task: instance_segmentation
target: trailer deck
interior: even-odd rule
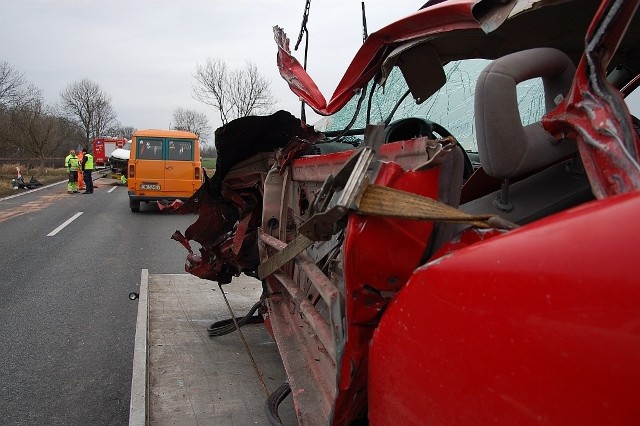
[[[185,274],[150,275],[147,270],[142,270],[141,279],[131,395],[130,425],[206,424],[225,425],[269,424],[265,410],[266,392],[260,377],[271,394],[285,381],[285,373],[275,344],[266,331],[263,324],[246,325],[241,329],[250,351],[250,356],[238,332],[211,338],[208,333],[209,324],[231,316],[219,288],[215,283]],[[260,281],[242,275],[223,288],[236,317],[245,315],[261,295]],[[279,412],[284,425],[297,424],[290,396],[281,404]]]

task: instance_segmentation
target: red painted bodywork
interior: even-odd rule
[[[460,250],[418,269],[386,312],[371,342],[369,385],[369,419],[371,425],[402,424],[547,424],[570,425],[636,424],[640,416],[640,308],[640,289],[638,277],[632,269],[640,254],[637,244],[640,227],[636,217],[640,209],[640,192],[636,192],[591,203],[562,213],[523,228]],[[601,250],[605,241],[614,241],[619,249]]]
[[[595,196],[599,198],[624,193],[640,187],[640,167],[638,161],[640,150],[640,137],[635,134],[629,113],[620,92],[607,81],[606,71],[612,56],[639,5],[637,1],[622,4],[614,7],[614,2],[603,2],[587,34],[587,47],[578,67],[573,85],[569,94],[558,107],[543,119],[543,124],[548,131],[557,135],[568,134],[578,138],[582,142],[578,145],[585,168],[588,172]]]
[[[346,231],[345,249],[345,270],[346,332],[348,336],[341,361],[335,411],[337,424],[346,423],[354,415],[364,410],[366,406],[366,379],[369,341],[387,305],[408,280],[411,271],[419,264],[434,223],[352,215],[349,220]],[[376,184],[413,192],[432,198],[437,198],[438,168],[418,173],[412,172],[407,173],[395,163],[386,163],[378,176]]]
[[[374,77],[384,60],[397,44],[439,33],[464,29],[481,28],[481,24],[473,16],[472,9],[477,0],[452,0],[418,12],[391,24],[370,35],[358,51],[328,102],[307,72],[291,53],[289,47],[289,39],[277,28],[275,37],[278,48],[277,63],[281,75],[289,85],[290,89],[320,115],[330,115],[340,110],[352,97]]]
[[[561,137],[575,137],[597,198],[629,193],[569,210],[510,233],[469,229],[441,249],[427,265],[415,271],[405,286],[409,263],[418,261],[431,227],[393,229],[382,219],[351,216],[346,231],[344,267],[346,339],[337,377],[338,390],[330,424],[348,424],[365,411],[370,424],[632,424],[640,419],[640,367],[640,286],[630,268],[640,253],[635,246],[640,227],[634,218],[640,209],[638,143],[621,95],[606,82],[605,70],[639,2],[627,1],[616,22],[604,17],[614,2],[605,2],[599,7],[587,37],[587,52],[580,61],[572,92],[544,121],[545,128]],[[285,34],[276,30],[279,70],[293,92],[320,114],[331,115],[341,107],[379,71],[383,62],[400,42],[423,39],[458,30],[497,28],[509,14],[510,8],[482,20],[473,14],[476,1],[448,1],[419,12],[374,33],[359,50],[328,103],[302,66],[290,54]],[[601,243],[610,242],[627,250],[607,249],[603,254]],[[588,46],[598,31],[606,38]],[[394,264],[400,260],[407,262],[395,271]]]
[[[571,91],[541,122],[562,144],[567,136],[575,140],[596,200],[569,209],[566,204],[515,230],[458,228],[449,235],[442,224],[367,216],[348,210],[345,228],[338,227],[328,240],[317,241],[276,265],[277,271],[263,276],[263,313],[282,357],[300,424],[344,425],[367,420],[371,425],[476,424],[640,424],[640,281],[634,268],[640,253],[638,246],[640,201],[640,144],[618,88],[606,82],[614,54],[638,9],[638,0],[608,0],[583,2],[550,0],[516,2],[525,7],[513,13],[514,1],[450,0],[430,6],[371,35],[357,53],[329,102],[290,52],[285,33],[275,28],[279,71],[294,93],[321,115],[335,113],[376,75],[380,77],[385,59],[403,61],[394,49],[420,47],[411,53],[433,55],[415,65],[407,55],[406,70],[437,74],[448,61],[473,58],[495,59],[514,52],[540,47],[559,48],[578,66]],[[257,265],[272,261],[289,244],[295,247],[304,225],[314,224],[314,213],[322,213],[323,190],[349,161],[352,151],[299,157],[318,140],[292,140],[258,160],[233,169],[222,181],[221,197],[203,201],[199,219],[184,235],[173,234],[190,251],[186,271],[224,284],[240,273],[256,275]],[[430,151],[425,137],[383,144],[377,153],[372,183],[450,202],[446,189],[458,185],[451,161],[423,167]],[[476,201],[492,191],[492,179],[468,179],[462,195],[464,201]],[[187,240],[195,239],[208,248],[199,256],[192,252]],[[532,37],[520,24],[539,25]],[[448,238],[442,245],[428,246],[442,234]],[[626,87],[636,84],[638,71],[634,70]],[[555,180],[531,192],[553,187]],[[535,175],[513,176],[523,181]]]

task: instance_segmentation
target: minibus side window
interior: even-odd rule
[[[168,160],[187,161],[193,161],[193,141],[189,140],[168,140]]]
[[[162,146],[163,144],[161,139],[137,139],[137,159],[156,160],[163,160],[163,151]]]

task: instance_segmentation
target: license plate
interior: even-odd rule
[[[140,189],[143,190],[160,190],[161,188],[159,184],[144,184],[144,183],[140,185]]]

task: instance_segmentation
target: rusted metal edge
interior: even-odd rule
[[[298,253],[293,260],[305,273],[329,308],[330,314],[330,325],[325,321],[319,313],[314,305],[309,302],[300,288],[291,278],[277,270],[273,274],[280,282],[300,308],[305,317],[309,322],[334,363],[336,363],[338,353],[337,346],[343,342],[343,332],[341,324],[341,311],[340,294],[338,290],[325,275],[315,264],[306,253]],[[259,230],[258,234],[261,241],[267,245],[281,252],[287,247],[285,243]]]
[[[294,259],[300,268],[305,272],[316,288],[325,302],[329,305],[335,301],[336,301],[339,296],[339,291],[328,278],[315,264],[308,254],[301,252]],[[279,251],[281,251],[287,247],[287,244],[280,240],[268,234],[261,230],[260,229],[258,234],[260,239],[269,246]]]
[[[270,322],[291,390],[291,394],[299,424],[304,425],[326,425],[331,415],[332,408],[337,394],[336,367],[321,346],[309,323],[302,318],[298,309],[291,310],[291,298],[286,294],[281,293],[270,295],[267,305]],[[275,276],[271,276],[269,280],[278,281]]]
[[[336,351],[330,328],[327,323],[317,310],[313,304],[307,300],[303,292],[295,283],[292,279],[282,272],[275,272],[273,275],[285,288],[315,333],[319,341],[324,347],[327,353],[335,364],[336,362]]]

